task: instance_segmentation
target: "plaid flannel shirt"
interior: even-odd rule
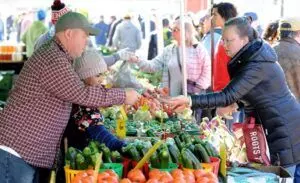
[[[118,89],[106,89],[101,86],[85,86],[72,67],[73,60],[59,41],[54,38],[40,47],[25,63],[7,102],[7,106],[0,113],[0,144],[12,148],[28,163],[36,167],[51,168],[54,162],[56,153],[59,147],[62,134],[68,122],[71,110],[71,104],[74,103],[81,105],[94,107],[103,106],[107,106],[124,103],[125,97],[125,91]]]

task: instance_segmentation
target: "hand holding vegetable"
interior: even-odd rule
[[[128,105],[133,105],[138,101],[141,96],[138,92],[133,89],[126,89],[125,92],[126,92],[126,96],[125,101],[124,103]]]
[[[128,61],[132,58],[130,57],[135,57],[135,54],[132,52],[131,52],[129,48],[126,48],[122,49],[117,52],[119,55],[121,60],[125,60]]]
[[[216,109],[216,113],[217,115],[225,118],[226,119],[233,119],[232,114],[233,112],[237,112],[237,109],[238,107],[236,103],[235,103],[233,104],[232,104],[228,106],[224,107],[220,107]]]
[[[182,95],[181,96],[175,97],[168,99],[161,99],[161,101],[167,104],[172,107],[173,110],[177,112],[182,112],[185,108],[189,106],[190,102],[190,99],[189,98]]]

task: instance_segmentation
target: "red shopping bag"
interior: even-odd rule
[[[241,142],[244,142],[246,146],[247,157],[249,162],[261,163],[262,164],[266,165],[270,165],[270,160],[268,156],[268,152],[266,137],[264,131],[264,130],[261,124],[256,124],[255,122],[255,118],[251,117],[249,119],[248,117],[244,123],[238,123],[233,125],[233,131],[237,131],[242,129],[243,136],[242,134],[243,141]]]

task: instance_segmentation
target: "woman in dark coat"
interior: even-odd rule
[[[272,164],[278,164],[288,168],[293,167],[300,162],[300,107],[287,86],[283,70],[278,63],[275,51],[266,43],[257,37],[255,30],[249,24],[246,18],[242,17],[238,17],[229,20],[225,23],[225,27],[223,33],[223,40],[225,44],[226,54],[232,58],[228,65],[228,69],[231,79],[230,83],[220,92],[198,95],[194,95],[190,97],[179,96],[170,100],[169,103],[178,109],[187,104],[193,107],[208,108],[228,106],[236,102],[244,105],[246,116],[252,116],[256,118],[257,123],[261,123],[265,130],[271,156],[271,160]]]

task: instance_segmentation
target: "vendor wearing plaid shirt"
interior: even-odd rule
[[[88,35],[93,35],[97,34],[97,30],[93,29],[85,17],[79,13],[69,12],[61,17],[56,24],[56,37],[39,48],[25,64],[12,90],[6,106],[0,113],[0,182],[12,182],[21,183],[38,182],[38,175],[41,168],[52,169],[63,132],[68,122],[71,110],[71,104],[74,103],[85,106],[110,106],[114,104],[133,104],[137,101],[139,96],[136,91],[129,89],[125,91],[120,89],[106,89],[100,86],[85,86],[72,66],[73,60],[81,55],[87,44]]]

